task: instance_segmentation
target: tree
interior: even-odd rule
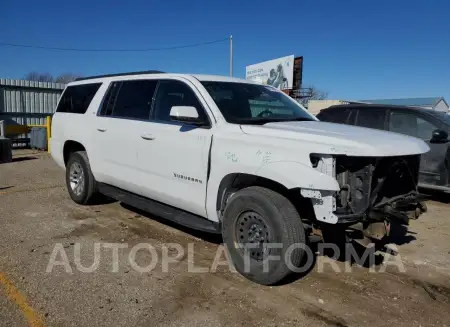
[[[49,73],[41,73],[35,72],[31,72],[25,75],[25,77],[26,80],[41,82],[53,82],[54,80],[53,76]]]
[[[303,88],[307,90],[307,96],[300,99],[300,103],[304,106],[307,107],[309,99],[310,100],[323,100],[328,98],[328,92],[319,89],[314,86],[305,86],[307,87]]]
[[[81,76],[70,73],[65,73],[60,75],[55,79],[56,84],[57,83],[61,83],[66,84],[73,81],[79,77]]]
[[[24,78],[26,80],[42,82],[53,82],[66,84],[73,81],[80,76],[72,73],[64,73],[60,75],[55,78],[49,73],[45,73],[31,72],[27,74],[26,74]]]
[[[315,88],[317,87],[312,86],[310,87],[311,91],[311,95],[309,99],[312,100],[323,100],[328,98],[328,92]]]

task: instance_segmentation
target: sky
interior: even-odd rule
[[[275,1],[261,0],[195,1],[183,0],[109,1],[105,0],[49,1],[4,1],[0,2],[1,42],[51,47],[106,49],[158,48],[193,44],[223,39],[233,34],[234,76],[244,78],[246,65],[294,54],[304,57],[303,85],[312,85],[329,93],[329,98],[350,100],[386,98],[442,96],[450,103],[450,0],[395,0],[361,1],[295,0]],[[69,52],[0,46],[0,78],[23,78],[29,71],[48,72],[54,75],[70,72],[84,76],[120,72],[155,69],[169,72],[229,75],[229,45],[228,41],[191,48],[143,52]]]

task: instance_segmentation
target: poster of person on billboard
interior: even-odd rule
[[[292,88],[293,82],[294,55],[284,57],[260,63],[252,65],[246,67],[246,79],[262,82],[264,84],[270,85],[279,89],[287,89]]]

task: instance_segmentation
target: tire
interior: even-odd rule
[[[254,186],[246,188],[237,192],[232,196],[225,209],[222,224],[222,234],[225,245],[237,271],[251,281],[264,285],[273,285],[281,282],[292,273],[291,267],[300,267],[304,253],[306,242],[305,231],[299,215],[292,203],[282,195],[269,189]],[[249,244],[271,244],[278,243],[279,247],[266,250],[260,248],[244,250],[238,243]],[[288,250],[291,245],[290,261],[285,260]],[[267,260],[269,256],[279,256],[278,260],[271,259]]]
[[[86,205],[92,203],[97,194],[97,189],[96,182],[93,175],[89,164],[89,160],[86,151],[78,151],[78,152],[71,153],[66,166],[66,185],[70,196],[72,200],[78,204]],[[78,171],[78,183],[72,183],[71,182],[71,173],[73,178],[74,169]],[[82,183],[81,181],[79,178],[82,178]],[[78,189],[76,186],[78,184]]]

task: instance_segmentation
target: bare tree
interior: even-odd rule
[[[57,83],[61,83],[66,84],[73,81],[79,77],[81,76],[71,73],[65,73],[60,75],[55,79],[56,84]]]
[[[24,78],[27,80],[33,81],[44,82],[53,82],[66,84],[73,81],[77,78],[81,76],[76,74],[70,73],[64,73],[60,75],[55,78],[49,73],[29,72],[31,73],[26,74]]]
[[[38,81],[40,76],[40,74],[36,72],[31,72],[27,74],[24,77],[25,80],[36,81]]]
[[[328,92],[315,88],[317,87],[312,86],[310,87],[311,91],[311,95],[310,99],[313,100],[323,100],[328,98]]]
[[[26,74],[24,78],[27,80],[33,81],[44,82],[53,82],[54,80],[53,76],[49,73],[41,73],[35,72],[31,72],[27,74]]]
[[[308,101],[311,100],[323,100],[328,98],[328,92],[324,91],[319,89],[314,86],[307,86],[304,88],[308,90],[308,96],[301,99],[300,102],[300,103],[306,107],[308,105]]]

